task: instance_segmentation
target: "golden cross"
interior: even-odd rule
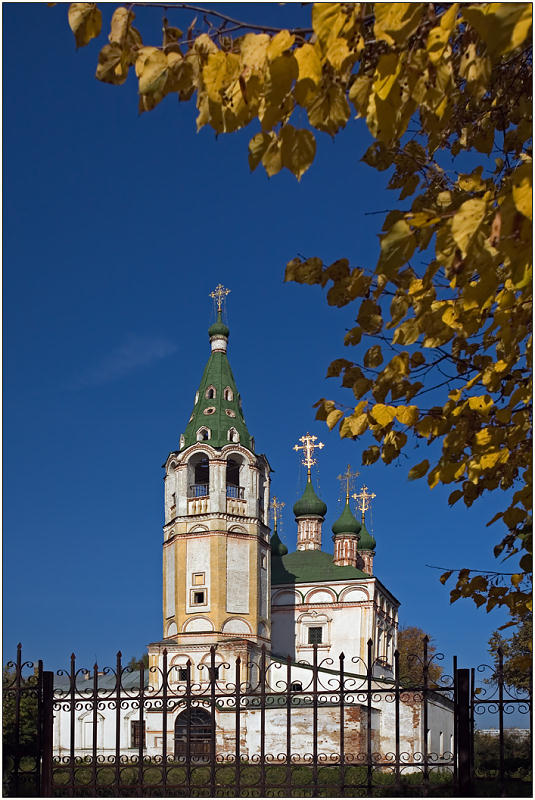
[[[310,479],[311,471],[311,466],[317,463],[317,459],[313,458],[314,449],[321,449],[325,446],[321,442],[315,444],[317,437],[308,433],[303,436],[298,440],[303,443],[302,446],[296,445],[292,448],[296,451],[302,450],[304,451],[302,459],[302,463],[307,467],[307,478]]]
[[[209,294],[215,300],[217,304],[217,309],[220,313],[222,306],[223,300],[230,292],[230,290],[223,287],[223,286],[220,282],[214,291]]]
[[[351,472],[351,466],[349,463],[347,466],[346,472],[338,476],[337,479],[341,481],[346,481],[346,502],[350,501],[349,500],[350,487],[350,483],[352,479],[358,477],[359,471]]]
[[[362,520],[364,524],[365,512],[369,509],[372,500],[376,497],[376,494],[368,491],[368,487],[364,485],[359,493],[352,494],[353,499],[357,500],[357,507],[362,513]]]
[[[274,530],[278,529],[277,528],[277,519],[278,513],[284,506],[285,508],[285,503],[281,501],[278,501],[276,496],[273,496],[270,505],[273,513],[274,525]]]

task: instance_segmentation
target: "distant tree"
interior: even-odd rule
[[[525,777],[531,769],[531,748],[529,736],[521,736],[515,731],[505,730],[504,735],[504,767],[509,776]],[[499,768],[499,736],[476,731],[474,738],[474,763],[476,774],[480,777],[492,777],[496,775]]]
[[[38,688],[36,676],[21,678],[18,732],[16,721],[16,672],[14,668],[6,665],[3,669],[2,682],[2,720],[3,742],[3,796],[9,796],[13,791],[13,773],[16,753],[22,759],[21,764],[22,771],[19,775],[19,791],[24,795],[31,785],[33,778],[31,774],[24,772],[28,767],[23,760],[28,756],[32,765],[37,752],[38,732],[38,700],[36,691],[32,691],[32,687]]]
[[[423,641],[426,634],[429,639],[427,648],[428,674],[428,685],[436,684],[442,675],[442,667],[431,660],[436,652],[436,648],[431,642],[431,637],[420,628],[415,626],[409,626],[401,629],[398,634],[399,670],[400,681],[404,686],[419,687],[423,686],[424,680],[424,648]]]
[[[522,619],[516,619],[518,626],[509,638],[504,638],[498,630],[494,632],[489,641],[489,649],[494,658],[496,668],[498,665],[498,649],[501,648],[503,654],[504,674],[504,680],[505,684],[518,690],[529,690],[532,668],[532,641],[533,637],[532,616]]]
[[[131,668],[132,671],[140,671],[140,663],[143,663],[144,669],[148,669],[149,663],[148,653],[144,653],[140,658],[138,657],[132,656],[127,666]]]

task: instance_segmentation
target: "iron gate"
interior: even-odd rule
[[[23,662],[20,644],[16,660],[4,668],[4,796],[330,796],[469,795],[473,792],[475,720],[483,713],[494,712],[499,717],[497,779],[503,796],[507,777],[505,716],[515,709],[528,714],[531,737],[531,692],[514,692],[504,684],[502,652],[483,688],[476,686],[476,670],[458,669],[454,658],[451,676],[443,675],[436,683],[429,680],[430,663],[441,654],[428,658],[426,638],[420,659],[423,681],[416,687],[400,682],[398,653],[394,655],[393,678],[379,679],[376,671],[385,665],[373,657],[372,641],[368,642],[368,662],[353,658],[348,666],[343,653],[335,666],[329,658],[318,662],[318,647],[314,644],[312,664],[272,660],[263,649],[259,664],[224,664],[225,676],[218,673],[213,647],[205,681],[194,683],[189,661],[186,668],[168,664],[165,650],[162,667],[136,671],[122,665],[120,652],[114,668],[88,670],[78,667],[73,653],[69,670],[44,671],[42,663]],[[450,708],[454,722],[451,746],[433,750],[428,737],[430,709],[438,703]],[[374,713],[378,703],[390,704],[393,748],[378,750],[374,730]],[[410,705],[421,713],[420,749],[403,750],[402,716]],[[326,714],[337,721],[336,751],[328,752],[320,746]],[[99,725],[104,713],[116,722],[112,752],[99,738]],[[272,713],[284,720],[278,752],[268,749]],[[159,718],[159,752],[147,746],[146,719]],[[244,729],[254,718],[258,731],[256,752],[244,746]],[[296,750],[296,731],[307,717],[308,747]],[[218,738],[216,718],[233,719],[224,739]],[[130,716],[134,743],[125,741],[124,719]],[[58,735],[62,726],[66,748],[58,750]],[[87,726],[87,739],[80,740],[80,724]],[[295,681],[295,670],[300,670],[301,681]],[[280,670],[273,681],[273,668]]]

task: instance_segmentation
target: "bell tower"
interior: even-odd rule
[[[209,662],[209,647],[216,646],[216,664],[232,663],[239,654],[243,663],[257,663],[262,645],[270,649],[270,575],[268,511],[269,507],[270,467],[265,455],[255,453],[255,443],[246,426],[241,400],[227,356],[229,329],[222,319],[223,300],[228,291],[219,285],[213,293],[217,307],[217,319],[208,330],[211,352],[194,399],[193,409],[177,450],[170,453],[165,464],[163,567],[163,640],[148,646],[152,664],[158,664],[158,654],[167,648],[169,665],[176,664],[178,671],[190,660],[191,666]],[[190,679],[201,682],[208,680],[208,669],[201,670]]]

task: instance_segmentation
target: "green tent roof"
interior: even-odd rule
[[[211,435],[208,441],[212,447],[220,448],[229,443],[228,433],[230,428],[235,428],[239,435],[239,443],[252,451],[252,441],[245,422],[241,407],[241,401],[226,353],[218,350],[212,352],[206,365],[199,387],[198,396],[192,415],[184,433],[184,442],[182,450],[197,442],[197,431],[202,427],[209,428]],[[218,314],[218,319],[209,330],[209,335],[228,336],[228,330]],[[225,390],[228,386],[233,396],[231,400],[225,399]],[[207,397],[208,391],[212,386],[215,390],[215,397]]]
[[[271,581],[272,585],[292,583],[325,582],[339,581],[353,579],[366,579],[371,577],[361,570],[351,566],[338,566],[334,564],[332,554],[317,550],[298,551],[279,557],[272,553],[271,564]]]

